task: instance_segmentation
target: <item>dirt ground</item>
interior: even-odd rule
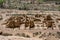
[[[4,19],[0,20],[0,40],[60,40],[60,38],[58,36],[57,32],[60,32],[59,24],[60,25],[60,20],[59,19],[60,19],[60,12],[59,11],[36,11],[36,10],[29,10],[29,11],[24,11],[24,10],[15,10],[15,9],[0,9],[0,15],[2,15],[2,17]],[[17,15],[17,14],[20,15],[20,14],[26,14],[27,15],[27,14],[34,14],[35,15],[35,14],[39,14],[39,15],[41,14],[44,15],[44,17],[47,15],[51,15],[52,18],[54,22],[55,27],[53,27],[53,29],[52,28],[47,28],[46,26],[45,27],[42,26],[42,28],[40,25],[44,24],[44,23],[42,23],[42,22],[44,18],[43,17],[40,17],[41,20],[41,22],[34,22],[35,23],[35,28],[33,28],[33,29],[29,30],[29,27],[28,28],[24,29],[25,27],[23,23],[20,28],[15,28],[16,29],[6,28],[6,25],[2,24],[5,23],[8,18],[10,18],[12,14],[16,14]],[[6,16],[6,15],[9,15],[9,16]],[[31,16],[33,18],[34,16]],[[39,25],[39,27],[36,26]],[[28,37],[25,36],[28,35]],[[51,33],[50,35],[49,33]],[[54,34],[53,36],[52,34]],[[36,18],[39,19],[39,18]],[[39,23],[41,23],[39,24]],[[45,24],[46,25],[46,24]]]

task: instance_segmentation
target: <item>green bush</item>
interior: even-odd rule
[[[4,8],[3,3],[6,1],[4,0],[0,0],[0,8]]]
[[[38,0],[39,3],[46,2],[46,0]]]
[[[0,4],[4,4],[2,3],[6,0],[0,0]]]
[[[59,12],[60,10],[60,5],[58,8]]]

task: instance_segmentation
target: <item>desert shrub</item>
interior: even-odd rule
[[[20,34],[18,33],[14,36],[20,36],[30,38],[30,36],[25,34],[25,33]]]
[[[30,38],[30,36],[28,35],[25,36],[28,38]]]
[[[60,38],[60,32],[57,32],[57,37]]]
[[[39,4],[40,3],[46,2],[46,0],[38,0]]]
[[[38,32],[34,33],[33,34],[34,37],[38,35]]]
[[[60,1],[60,0],[44,0],[47,1]]]
[[[47,15],[46,20],[52,20],[51,15]]]
[[[26,34],[22,33],[22,36],[25,37],[25,35]]]
[[[25,3],[24,5],[23,3],[23,6],[21,6],[17,9],[22,10],[29,10],[27,6],[28,4]]]
[[[20,36],[22,35],[18,33],[14,36]]]
[[[41,32],[38,33],[41,34]]]
[[[60,10],[60,5],[58,8],[59,12]]]
[[[2,35],[2,32],[0,32],[0,35]]]
[[[55,34],[52,34],[52,36],[55,36]]]
[[[12,36],[12,34],[4,33],[4,34],[1,35],[5,36]]]
[[[0,20],[2,20],[3,19],[1,15],[0,16]]]

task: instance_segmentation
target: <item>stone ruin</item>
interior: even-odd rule
[[[33,15],[33,17],[30,16],[32,15],[24,15],[24,14],[21,16],[12,16],[9,18],[8,18],[6,23],[3,24],[5,24],[7,28],[20,28],[23,23],[25,28],[24,28],[25,30],[28,26],[30,30],[32,27],[34,29],[36,26],[38,29],[38,26],[41,27],[43,27],[52,28],[53,30],[55,23],[52,17],[50,16],[52,15],[46,15],[46,16],[41,14],[37,14]],[[35,25],[37,24],[37,26]],[[42,20],[43,20],[43,21],[42,22]],[[42,25],[41,26],[41,24],[42,24]],[[45,26],[44,27],[44,25],[45,25]],[[39,25],[38,25],[38,24],[39,24]]]

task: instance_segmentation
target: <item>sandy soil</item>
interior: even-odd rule
[[[39,38],[41,35],[45,33],[49,34],[48,33],[54,33],[54,34],[58,32],[60,32],[60,29],[58,28],[58,26],[60,24],[60,22],[58,24],[56,21],[57,18],[60,18],[60,14],[59,14],[60,12],[59,11],[43,11],[42,13],[41,11],[36,11],[36,10],[34,11],[34,10],[24,11],[24,10],[14,10],[14,9],[10,9],[10,10],[9,9],[0,9],[0,15],[2,15],[3,16],[3,20],[0,21],[0,34],[2,32],[4,35],[5,33],[12,34],[12,36],[2,36],[2,35],[0,35],[0,40],[45,40],[46,39],[46,40],[59,40],[60,38],[57,38],[55,36],[46,36],[46,37]],[[37,29],[32,29],[32,30],[30,30],[28,28],[26,30],[24,30],[24,23],[23,26],[21,27],[23,29],[15,28],[15,29],[6,28],[6,26],[1,24],[4,23],[6,19],[8,19],[10,16],[6,16],[6,14],[28,14],[28,13],[31,13],[31,14],[36,14],[36,13],[39,13],[39,14],[46,14],[46,15],[51,14],[54,22],[55,22],[56,25],[56,28],[53,30],[50,28],[45,30],[45,31],[44,28],[41,28],[39,29],[37,28]],[[30,38],[22,37],[22,36],[15,36],[18,32],[20,34],[24,33],[25,35],[29,35],[30,36]],[[37,36],[33,37],[33,33],[36,33],[36,32],[41,32],[41,34],[37,35]],[[41,18],[42,19],[42,18]],[[60,21],[60,20],[59,20]]]

